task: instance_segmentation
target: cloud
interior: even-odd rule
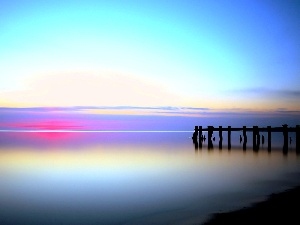
[[[286,91],[282,91],[282,95],[289,97],[293,97],[300,98],[300,91],[298,90],[284,90]]]
[[[287,98],[299,98],[300,96],[300,90],[291,90],[281,89],[283,90],[264,88],[247,88],[245,89],[238,89],[230,91],[230,92],[235,94],[252,95],[258,95],[269,96],[273,96]]]
[[[148,107],[138,106],[74,106],[72,107],[30,107],[18,108],[0,107],[0,115],[24,115],[28,114],[37,113],[45,115],[55,113],[72,113],[86,115],[92,114],[107,115],[141,115],[174,116],[201,117],[229,117],[233,118],[234,117],[239,118],[237,117],[245,118],[250,116],[255,117],[262,117],[291,116],[295,116],[300,117],[300,110],[290,110],[286,108],[281,107],[273,110],[257,110],[237,108],[219,109],[206,108],[196,107],[185,107],[163,106]]]
[[[55,74],[28,78],[24,83],[24,88],[22,89],[11,91],[1,93],[0,103],[7,103],[18,106],[50,106],[54,107],[85,106],[100,106],[105,105],[109,106],[126,105],[150,106],[159,105],[176,105],[180,103],[180,97],[175,93],[171,93],[160,85],[145,79],[142,79],[132,75],[128,75],[111,73],[96,74],[82,73],[76,73],[74,74]]]

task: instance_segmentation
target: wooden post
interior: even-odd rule
[[[243,150],[246,150],[247,139],[246,130],[246,126],[243,126]]]
[[[222,149],[222,142],[223,138],[222,133],[222,126],[219,126],[219,149]]]
[[[300,153],[300,125],[296,125],[296,152],[299,153]]]
[[[231,126],[228,126],[228,148],[230,151],[231,147]]]
[[[194,131],[197,132],[198,132],[198,126],[195,126]]]
[[[202,149],[202,140],[203,142],[202,135],[202,126],[199,126],[198,129],[199,138],[198,147],[200,149]]]
[[[198,126],[195,126],[193,136],[193,140],[197,140],[198,136]]]
[[[213,126],[208,126],[208,141],[211,140],[213,132]]]
[[[199,138],[199,142],[202,143],[202,138],[201,140],[202,136],[202,126],[199,126],[198,129]],[[201,143],[201,145],[202,145],[202,144]]]
[[[259,150],[260,142],[260,138],[259,129],[257,126],[256,135],[257,136],[256,143],[256,150]]]
[[[268,136],[268,151],[271,151],[271,126],[267,126]]]
[[[243,141],[247,140],[246,130],[246,126],[243,126],[243,140],[245,140]],[[247,142],[248,141],[246,141],[246,142]]]
[[[287,152],[288,148],[288,126],[289,125],[285,124],[281,126],[283,126],[283,132],[284,140],[283,151],[286,152]]]
[[[253,126],[253,150],[257,150],[257,138],[258,126]]]
[[[212,140],[213,128],[215,127],[211,126],[208,126],[208,147],[209,149],[213,148]]]
[[[256,126],[253,126],[253,150],[257,149],[256,148]]]

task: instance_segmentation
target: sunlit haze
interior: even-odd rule
[[[205,109],[226,112],[280,112],[299,114],[300,80],[300,13],[300,5],[298,1],[139,1],[36,1],[1,1],[0,27],[0,107],[5,108],[61,107],[87,107],[89,112],[105,114],[149,114],[146,107],[164,109],[171,107],[199,116]]]

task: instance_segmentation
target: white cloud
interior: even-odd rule
[[[24,89],[2,92],[0,102],[10,102],[11,104],[33,106],[100,106],[131,105],[146,106],[169,105],[179,105],[181,102],[180,97],[173,93],[170,93],[162,87],[156,84],[143,80],[131,75],[127,75],[110,73],[95,74],[77,73],[66,73],[62,74],[55,74],[44,76],[32,77],[25,81]]]

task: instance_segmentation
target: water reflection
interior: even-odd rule
[[[239,147],[245,151],[247,150],[247,145],[249,145],[248,140],[248,136],[253,139],[253,144],[249,146],[254,150],[252,151],[257,152],[265,149],[265,138],[264,134],[256,133],[254,139],[250,133],[250,135],[246,135],[245,129],[243,135],[239,134],[232,135],[231,131],[224,134],[228,139],[228,143],[225,143],[225,147],[227,144],[228,150],[231,150],[232,144],[233,142],[234,147]],[[284,155],[287,155],[289,151],[296,152],[299,156],[300,150],[298,146],[292,141],[292,137],[289,137],[289,143],[287,146],[286,140],[282,141],[287,138],[282,139],[280,134],[273,134],[273,140],[271,143],[271,135],[268,136],[268,140],[267,149],[269,153],[273,149],[277,149],[275,150],[281,149]],[[205,135],[201,135],[198,140],[197,136],[193,135],[193,143],[196,150],[201,146],[206,146],[208,150],[212,150],[214,147],[214,143],[218,139],[214,136],[212,131],[208,138],[207,145],[205,145]],[[224,145],[223,140],[223,134],[220,130],[219,135],[219,141],[218,145],[219,150],[222,150]],[[263,133],[265,132],[260,132]]]
[[[286,175],[300,172],[299,159],[295,154],[290,154],[286,157],[282,157],[282,151],[274,149],[271,154],[266,151],[241,151],[240,142],[234,142],[231,151],[216,151],[212,149],[208,150],[208,142],[194,143],[194,150],[188,133],[62,133],[58,134],[20,133],[2,133],[0,139],[0,174],[1,178],[0,195],[0,217],[4,224],[135,224],[163,224],[170,223],[175,224],[179,221],[188,221],[192,224],[202,221],[209,213],[233,207],[261,196],[273,190],[279,190],[289,185],[293,185],[300,180]],[[278,181],[276,187],[268,181]],[[224,200],[230,196],[230,201]]]

